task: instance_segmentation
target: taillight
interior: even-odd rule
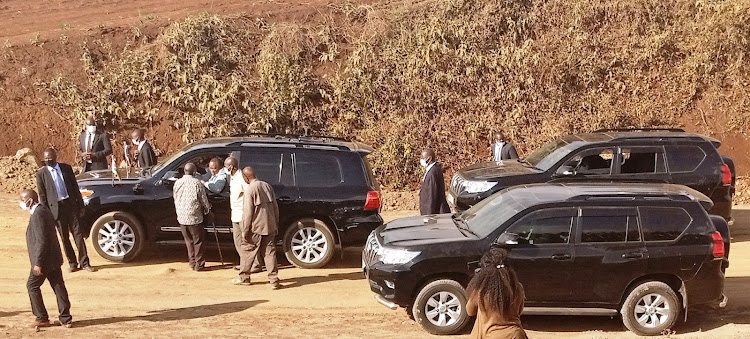
[[[723,184],[731,184],[732,182],[732,175],[729,166],[725,164],[724,163],[721,167],[722,173],[722,180]]]
[[[376,210],[380,208],[381,204],[381,197],[380,192],[376,191],[369,191],[367,194],[366,200],[364,208],[366,210]]]
[[[713,256],[717,258],[722,257],[725,255],[724,241],[722,235],[718,232],[712,232],[711,235],[712,235],[713,243]]]

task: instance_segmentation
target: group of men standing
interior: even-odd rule
[[[437,157],[434,150],[428,148],[422,151],[420,161],[420,165],[426,169],[422,179],[422,184],[419,195],[419,207],[421,215],[428,215],[446,213],[450,213],[450,208],[446,199],[446,190],[442,166],[437,161]],[[497,162],[508,160],[518,159],[518,155],[516,149],[507,139],[504,131],[498,131],[495,135],[494,140],[491,144],[491,160]]]
[[[207,191],[217,194],[229,183],[231,216],[235,248],[241,261],[235,268],[239,271],[239,276],[231,282],[238,285],[250,285],[251,280],[250,275],[262,271],[261,259],[265,265],[272,288],[277,289],[281,287],[278,277],[278,265],[276,260],[275,239],[278,232],[279,212],[275,194],[271,185],[258,179],[253,168],[248,166],[239,171],[238,160],[232,156],[225,158],[223,170],[219,168],[220,159],[214,158],[210,160],[208,170],[205,179],[196,175],[197,167],[194,163],[187,163],[183,168],[184,175],[175,182],[173,189],[175,208],[187,249],[190,268],[198,272],[205,268],[204,247],[205,235],[204,222],[214,223],[214,218],[207,195]]]

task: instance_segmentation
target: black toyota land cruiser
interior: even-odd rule
[[[715,205],[710,212],[730,220],[735,178],[734,163],[730,157],[721,155],[717,150],[721,144],[718,140],[676,129],[609,129],[589,133],[564,136],[541,147],[522,160],[479,163],[462,169],[456,173],[452,179],[447,197],[450,205],[457,211],[463,211],[494,193],[509,186],[554,181],[642,181],[681,184],[695,189],[711,198]]]
[[[203,170],[212,158],[217,157],[222,161],[230,155],[238,159],[240,168],[252,165],[260,179],[272,185],[278,198],[280,213],[279,240],[290,262],[304,268],[322,267],[333,257],[335,246],[361,245],[372,230],[381,225],[379,188],[366,157],[373,149],[362,144],[332,137],[278,136],[255,135],[257,136],[214,138],[192,143],[157,165],[143,170],[136,174],[120,171],[120,180],[113,180],[110,170],[89,172],[79,175],[78,181],[86,207],[82,223],[89,227],[93,246],[102,257],[112,261],[129,261],[137,258],[146,246],[153,243],[180,243],[181,235],[175,212],[172,190],[173,181],[181,176],[183,166],[188,162],[196,163]],[[218,194],[208,193],[216,219],[216,227],[206,225],[207,232],[216,232],[223,243],[232,246],[229,198],[229,184]]]
[[[537,184],[506,189],[482,201],[460,215],[445,214],[399,219],[377,228],[369,237],[363,251],[363,268],[377,300],[390,308],[405,307],[423,328],[436,335],[459,332],[468,322],[465,290],[482,254],[494,245],[509,249],[511,262],[526,293],[524,314],[586,315],[621,316],[626,327],[639,335],[655,335],[673,327],[691,305],[715,303],[723,307],[727,300],[723,295],[724,271],[728,264],[729,229],[725,219],[706,213],[713,203],[704,195],[686,186],[663,184],[626,184],[577,183],[573,184]]]

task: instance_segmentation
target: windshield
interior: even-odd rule
[[[544,145],[525,158],[524,160],[533,166],[544,171],[548,170],[558,162],[575,149],[578,148],[579,141],[568,142],[562,139],[558,139]]]
[[[183,148],[183,150],[178,151],[173,154],[168,158],[165,160],[160,162],[152,167],[150,173],[154,173],[160,170],[167,164],[169,164],[187,152]]]
[[[483,200],[466,211],[460,217],[466,221],[471,231],[481,238],[487,237],[489,235],[501,225],[519,212],[525,207],[511,197],[507,191],[503,190]]]

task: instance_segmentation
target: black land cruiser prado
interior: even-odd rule
[[[253,136],[208,139],[190,144],[152,168],[144,169],[142,174],[120,172],[121,180],[113,180],[110,170],[89,172],[79,175],[78,180],[86,206],[82,223],[89,227],[94,247],[101,256],[112,261],[129,261],[137,258],[146,246],[155,242],[181,244],[182,239],[175,213],[172,190],[173,182],[182,175],[182,168],[188,162],[196,163],[204,172],[211,158],[218,156],[222,161],[231,155],[238,159],[240,167],[253,166],[259,178],[272,185],[277,195],[280,212],[279,238],[287,258],[295,265],[306,268],[322,267],[332,259],[336,246],[361,245],[372,230],[381,225],[379,189],[366,158],[373,149],[362,144],[331,137],[257,135]],[[229,183],[220,194],[208,194],[216,219],[216,227],[206,225],[207,232],[217,232],[221,242],[233,248],[229,199]]]
[[[609,129],[589,133],[564,136],[541,147],[520,161],[511,160],[481,163],[466,167],[457,172],[452,179],[447,196],[448,202],[455,211],[463,211],[496,192],[510,186],[553,181],[611,181],[630,182],[634,181],[682,184],[693,188],[711,198],[715,205],[710,212],[730,220],[735,178],[734,164],[731,158],[719,154],[718,149],[721,143],[717,140],[693,133],[687,133],[680,129]]]
[[[686,186],[663,184],[645,184],[560,183],[519,186],[506,189],[482,201],[462,214],[448,214],[398,219],[379,227],[369,236],[363,252],[363,269],[377,300],[390,308],[405,307],[426,331],[436,334],[450,334],[461,330],[467,323],[465,288],[478,265],[481,255],[494,245],[508,249],[512,265],[525,289],[526,299],[524,314],[586,315],[621,316],[626,327],[639,335],[655,335],[673,327],[691,305],[715,303],[725,307],[727,299],[723,295],[724,271],[728,264],[729,229],[725,219],[706,213],[713,203],[704,195]]]

